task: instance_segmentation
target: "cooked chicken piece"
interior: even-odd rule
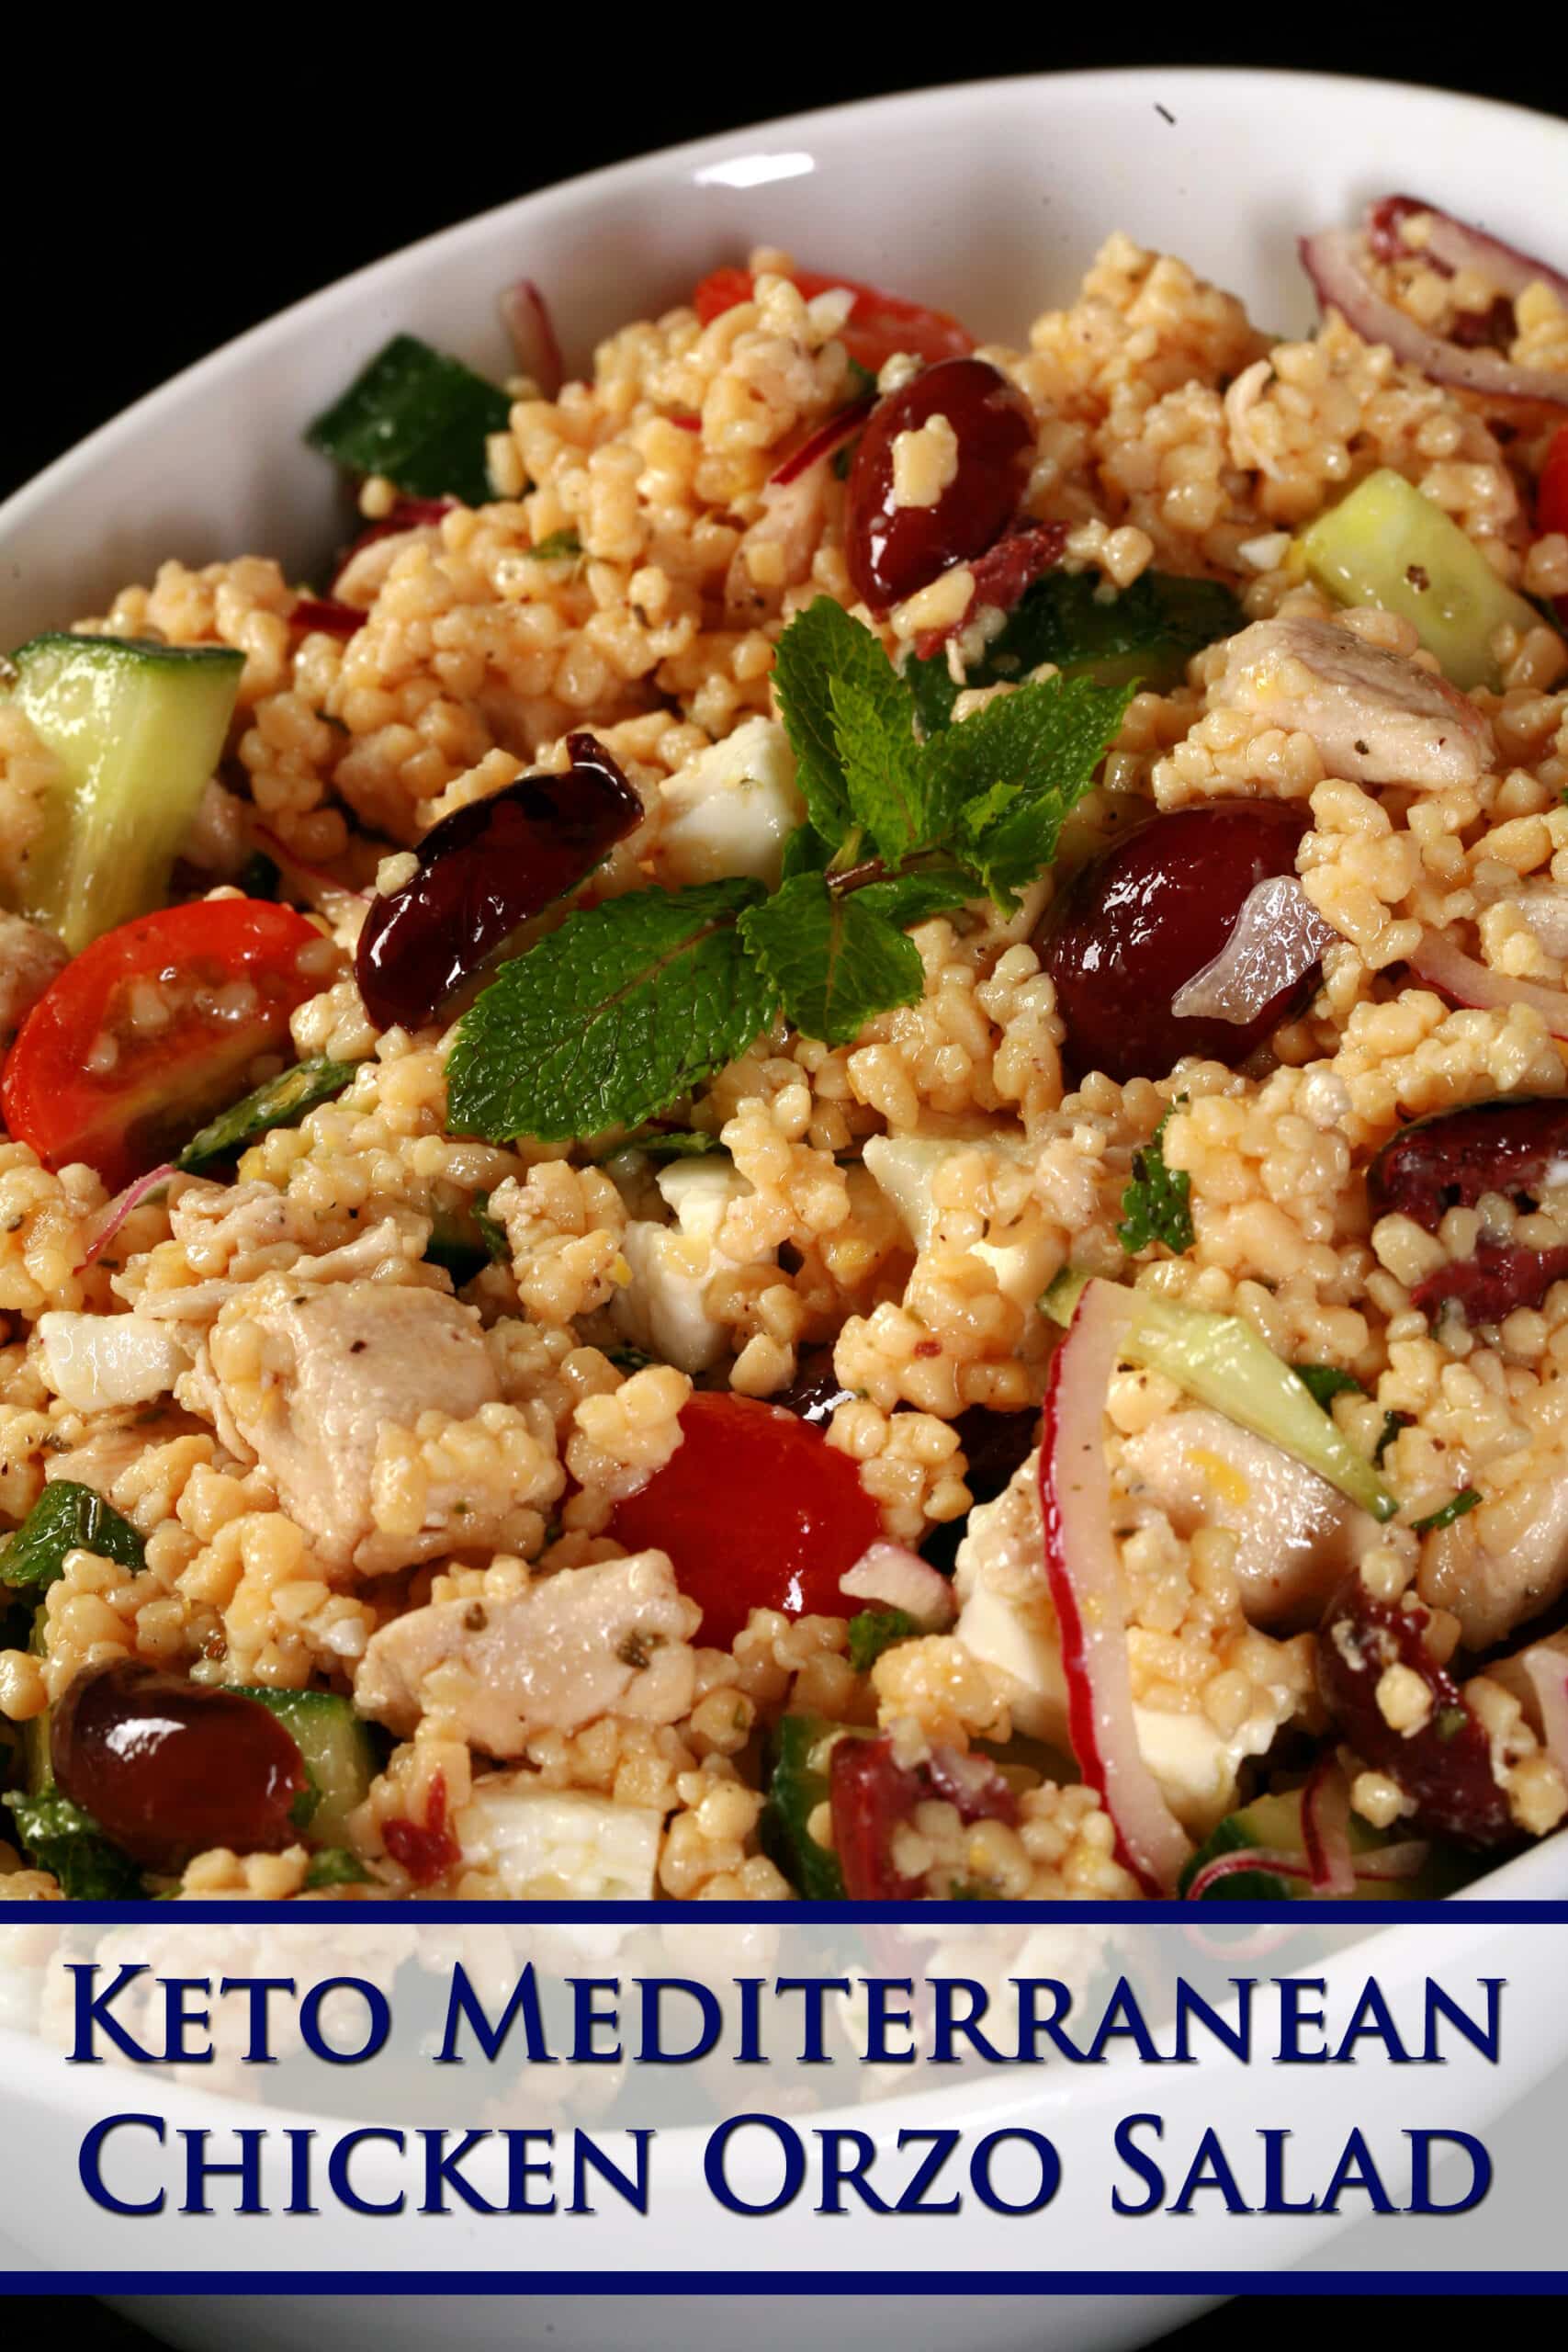
[[[44,1457],[45,1482],[66,1480],[85,1486],[111,1501],[117,1482],[155,1447],[199,1431],[199,1423],[170,1404],[154,1413],[127,1410],[97,1419],[79,1442]]]
[[[819,460],[787,483],[770,482],[760,494],[763,512],[741,538],[726,574],[725,610],[734,619],[752,625],[780,609],[784,591],[807,579],[823,528],[829,480],[829,465]]]
[[[1244,1612],[1251,1623],[1285,1633],[1315,1624],[1324,1603],[1376,1534],[1375,1523],[1315,1473],[1268,1442],[1208,1408],[1193,1408],[1169,1413],[1122,1444],[1122,1477],[1131,1502],[1156,1505],[1183,1539],[1202,1524],[1226,1529],[1238,1539],[1235,1565]]]
[[[371,1480],[379,1431],[388,1424],[411,1428],[427,1409],[463,1419],[499,1397],[499,1382],[476,1317],[446,1294],[411,1283],[364,1279],[318,1284],[296,1272],[267,1274],[223,1307],[208,1343],[223,1410],[219,1426],[236,1434],[273,1477],[284,1509],[309,1535],[322,1567],[380,1573],[484,1537],[478,1520],[464,1521],[460,1536],[447,1524],[426,1525],[409,1537],[391,1537],[376,1530],[371,1505]]]
[[[1337,622],[1298,617],[1258,622],[1229,641],[1226,666],[1215,690],[1215,703],[1255,714],[1267,723],[1312,737],[1330,775],[1351,781],[1437,787],[1474,782],[1496,756],[1489,723],[1471,701],[1444,679],[1399,655],[1376,648]]]
[[[17,915],[0,911],[0,1053],[8,1047],[27,1013],[69,961],[68,950],[52,933]]]
[[[425,1605],[389,1623],[372,1636],[355,1676],[355,1699],[359,1711],[407,1736],[427,1711],[457,1722],[469,1745],[499,1759],[519,1757],[533,1735],[547,1729],[571,1732],[609,1713],[661,1724],[689,1713],[694,1698],[694,1656],[689,1642],[701,1619],[699,1607],[679,1592],[667,1555],[651,1551],[542,1577],[515,1596],[497,1600],[454,1600]]]
[[[1554,1460],[1540,1476],[1512,1486],[1424,1539],[1417,1587],[1424,1600],[1450,1611],[1459,1619],[1467,1648],[1487,1648],[1541,1612],[1568,1588],[1568,1463]]]
[[[228,1186],[198,1181],[179,1190],[171,1211],[171,1231],[189,1264],[213,1272],[209,1280],[164,1288],[149,1286],[149,1258],[135,1258],[111,1285],[132,1303],[139,1317],[192,1327],[180,1336],[194,1346],[194,1332],[210,1326],[221,1307],[265,1273],[293,1269],[303,1280],[318,1284],[370,1276],[441,1289],[446,1280],[438,1269],[422,1261],[431,1222],[410,1208],[397,1207],[346,1243],[316,1256],[310,1246],[321,1237],[310,1211],[292,1195],[261,1181]]]

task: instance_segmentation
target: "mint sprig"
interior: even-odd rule
[[[786,844],[781,887],[770,895],[753,879],[637,891],[578,913],[498,975],[462,1020],[447,1071],[451,1125],[491,1138],[576,1139],[637,1124],[666,1109],[783,1019],[799,1032],[834,1046],[851,1042],[874,1014],[919,999],[924,973],[908,927],[987,894],[1006,913],[1055,855],[1060,829],[1118,731],[1132,688],[1056,677],[998,697],[964,723],[922,741],[912,692],[873,634],[829,599],[820,598],[786,628],[778,645],[774,685],[809,818]]]
[[[1179,1256],[1193,1247],[1194,1232],[1190,1203],[1190,1182],[1187,1171],[1170,1169],[1164,1157],[1163,1136],[1174,1111],[1185,1104],[1185,1096],[1164,1114],[1148,1142],[1134,1153],[1131,1180],[1122,1196],[1122,1221],[1117,1230],[1123,1251],[1134,1256],[1156,1240]]]

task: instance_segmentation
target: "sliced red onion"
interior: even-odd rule
[[[1471,1009],[1506,1009],[1521,1003],[1538,1010],[1552,1036],[1568,1040],[1568,993],[1540,983],[1508,978],[1496,972],[1458,948],[1443,933],[1428,928],[1409,960],[1409,968],[1416,977],[1455,1004]]]
[[[1558,1766],[1568,1777],[1568,1656],[1549,1643],[1533,1643],[1520,1654],[1517,1660],[1536,1697],[1541,1718],[1543,1746]]]
[[[1325,1895],[1344,1896],[1354,1892],[1355,1873],[1349,1842],[1350,1799],[1348,1784],[1336,1757],[1331,1751],[1319,1760],[1303,1791],[1302,1801],[1302,1829],[1314,1890]]]
[[[1099,1792],[1116,1831],[1118,1854],[1148,1894],[1171,1894],[1193,1849],[1140,1751],[1134,1710],[1126,1634],[1126,1601],[1121,1564],[1113,1534],[1104,1425],[1107,1392],[1123,1339],[1138,1310],[1132,1294],[1102,1280],[1089,1280],[1079,1298],[1069,1330],[1053,1357],[1043,1411],[1039,1470],[1046,1579],[1058,1623],[1068,1698],[1068,1736],[1086,1781]]]
[[[1426,1866],[1431,1852],[1430,1840],[1413,1838],[1362,1853],[1354,1858],[1353,1875],[1357,1883],[1378,1883],[1413,1878]]]
[[[789,483],[811,466],[823,460],[858,428],[874,405],[877,397],[874,388],[831,414],[776,468],[769,478],[769,486],[780,486]]]
[[[1294,876],[1271,876],[1258,883],[1246,898],[1224,949],[1184,985],[1172,1001],[1171,1011],[1178,1017],[1213,1018],[1240,1025],[1250,1023],[1281,992],[1295,988],[1339,936],[1319,914]]]
[[[533,379],[546,400],[555,400],[561,388],[565,373],[561,352],[548,306],[536,283],[526,277],[516,280],[500,298],[500,311],[513,345],[518,372]]]
[[[175,1174],[174,1162],[162,1164],[136,1179],[107,1203],[94,1224],[81,1264],[84,1268],[95,1262],[107,1244],[136,1208]]]
[[[851,1598],[902,1611],[930,1630],[940,1630],[951,1623],[956,1611],[951,1584],[933,1566],[908,1548],[888,1541],[873,1544],[840,1579],[840,1590]]]
[[[1387,345],[1396,358],[1433,380],[1492,399],[1568,408],[1568,373],[1518,368],[1491,346],[1468,346],[1433,335],[1376,289],[1366,274],[1364,240],[1357,231],[1333,228],[1299,240],[1300,257],[1324,307],[1337,309],[1366,343]]]
[[[1212,1886],[1228,1878],[1247,1872],[1258,1871],[1309,1885],[1313,1882],[1310,1868],[1298,1854],[1260,1848],[1244,1848],[1217,1856],[1198,1871],[1188,1887],[1186,1900],[1200,1901]]]
[[[373,893],[341,880],[325,868],[304,860],[270,828],[264,825],[253,826],[254,842],[276,864],[300,876],[319,899],[331,897],[356,899],[367,903]]]
[[[1368,207],[1362,222],[1370,245],[1380,259],[1421,258],[1432,263],[1444,276],[1472,268],[1501,294],[1514,300],[1533,283],[1543,283],[1568,303],[1568,277],[1540,260],[1422,200],[1397,195]],[[1397,233],[1404,219],[1424,214],[1431,224],[1420,247],[1407,246]]]

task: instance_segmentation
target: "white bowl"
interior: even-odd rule
[[[1066,300],[1104,234],[1117,226],[1242,293],[1261,322],[1282,331],[1306,327],[1313,307],[1293,251],[1301,230],[1346,218],[1375,193],[1415,188],[1525,246],[1551,244],[1568,177],[1568,128],[1526,112],[1435,91],[1314,75],[1163,68],[1024,78],[926,92],[806,116],[667,152],[515,202],[412,248],[293,308],[143,400],[0,507],[0,647],[89,612],[172,553],[195,563],[245,549],[272,553],[301,573],[333,543],[337,499],[330,469],[302,447],[299,430],[389,334],[407,327],[495,372],[504,364],[494,309],[498,288],[523,273],[543,286],[577,368],[608,329],[675,301],[705,270],[763,241],[951,308],[981,333],[1017,340],[1043,305]],[[823,2340],[916,2348],[957,2342],[972,2352],[1036,2342],[1051,2327],[1088,2352],[1148,2340],[1201,2306],[1168,2295],[1038,2302],[892,2296],[798,2311],[786,2303],[633,2299],[497,2306],[479,2301],[313,2304],[256,2299],[215,2316],[205,2304],[140,2299],[126,2307],[173,2342],[205,2346],[218,2334],[268,2352],[323,2325],[349,2350],[544,2339],[561,2346],[674,2346],[742,2332],[756,2352],[794,2346],[804,2324]],[[1554,1840],[1492,1876],[1485,1893],[1531,1900],[1568,1894],[1568,1843]],[[18,2038],[6,2036],[11,2090],[25,2103],[40,2086]],[[1392,1930],[1380,1942],[1401,1973],[1422,1966],[1422,1938]],[[6,2222],[28,2243],[28,2173],[16,2169]]]

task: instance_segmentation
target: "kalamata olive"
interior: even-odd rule
[[[145,1663],[126,1660],[86,1671],[73,1682],[53,1713],[50,1762],[61,1790],[95,1817],[107,1837],[143,1866],[159,1871],[175,1871],[197,1852],[220,1846],[243,1852],[281,1850],[299,1837],[296,1810],[310,1791],[300,1750],[279,1719],[260,1703],[234,1692],[195,1685]]]
[[[829,1764],[829,1792],[834,1843],[850,1900],[901,1899],[919,1893],[921,1882],[904,1874],[894,1856],[894,1836],[920,1803],[934,1798],[953,1804],[965,1824],[987,1817],[1012,1824],[1019,1818],[1017,1795],[999,1770],[987,1758],[937,1746],[921,1764],[905,1768],[895,1757],[890,1735],[871,1741],[848,1737],[834,1743]]]
[[[1365,1764],[1391,1778],[1416,1807],[1413,1822],[1422,1830],[1479,1848],[1505,1843],[1514,1836],[1506,1794],[1493,1776],[1488,1737],[1454,1679],[1432,1657],[1422,1637],[1429,1614],[1424,1608],[1404,1609],[1376,1599],[1355,1574],[1337,1590],[1322,1621],[1317,1642],[1317,1675],[1321,1697],[1337,1730]],[[1404,1667],[1419,1678],[1431,1698],[1426,1719],[1415,1729],[1398,1729],[1385,1719],[1376,1696],[1382,1676],[1391,1667]]]
[[[814,1426],[826,1426],[840,1405],[852,1400],[857,1392],[845,1386],[835,1373],[831,1349],[815,1350],[801,1358],[796,1378],[790,1386],[769,1400]]]
[[[1374,1216],[1400,1213],[1435,1234],[1450,1208],[1474,1206],[1486,1193],[1508,1196],[1521,1211],[1534,1209],[1546,1184],[1568,1184],[1568,1099],[1517,1097],[1492,1100],[1414,1123],[1385,1143],[1368,1169],[1368,1194]],[[1434,1317],[1449,1300],[1458,1304],[1471,1323],[1497,1322],[1517,1307],[1536,1307],[1554,1283],[1568,1277],[1568,1245],[1540,1249],[1481,1236],[1471,1256],[1439,1267],[1417,1284],[1411,1295],[1417,1309]]]
[[[592,735],[580,731],[566,739],[571,765],[564,774],[530,775],[441,820],[417,847],[418,870],[400,889],[374,898],[361,929],[356,952],[356,978],[367,1010],[378,1027],[424,1025],[517,926],[575,887],[642,818],[641,800],[615,762]]]
[[[862,434],[849,479],[845,524],[845,558],[855,594],[875,611],[884,611],[927,585],[947,568],[983,553],[1013,518],[1021,496],[1035,431],[1027,401],[997,368],[976,357],[942,360],[877,403]],[[953,476],[929,504],[895,504],[895,444],[900,435],[919,430],[938,415],[945,418],[957,443]]]
[[[976,1506],[990,1501],[1001,1493],[1033,1448],[1039,1435],[1040,1417],[1037,1408],[1001,1411],[978,1406],[967,1408],[954,1420],[966,1464],[964,1478]],[[966,1518],[932,1526],[920,1546],[921,1555],[942,1573],[951,1576],[967,1524]]]
[[[1036,941],[1054,982],[1071,1059],[1079,1072],[1099,1069],[1118,1080],[1166,1075],[1182,1056],[1198,1055],[1235,1066],[1243,1062],[1316,986],[1318,965],[1269,999],[1247,1022],[1175,1013],[1172,1000],[1223,951],[1252,891],[1262,882],[1294,872],[1297,850],[1311,820],[1304,809],[1273,801],[1246,800],[1193,806],[1137,827],[1085,865],[1050,912]]]

